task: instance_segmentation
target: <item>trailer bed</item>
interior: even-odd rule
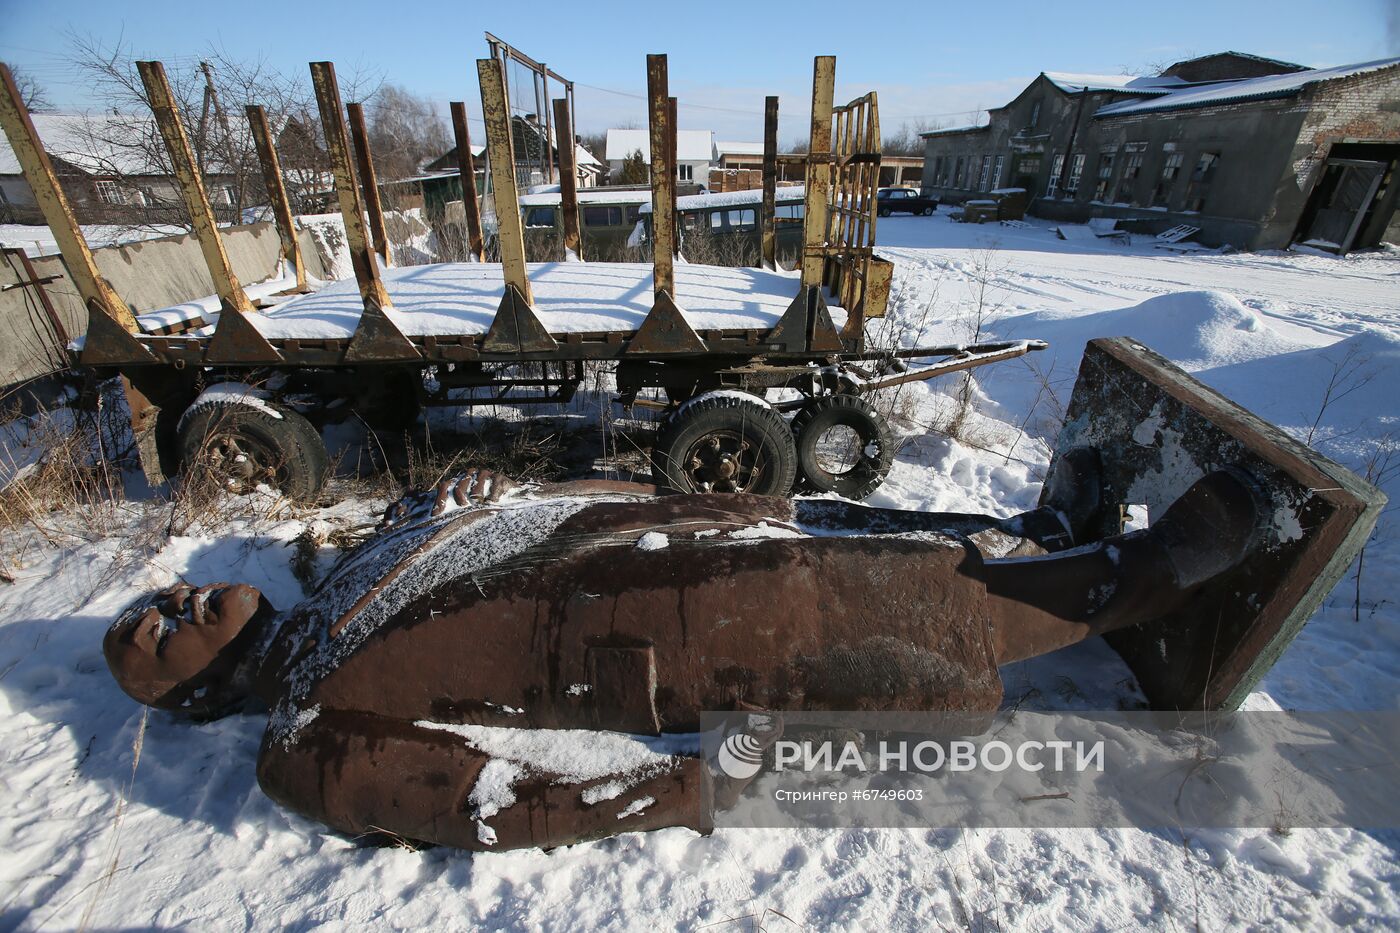
[[[648,263],[594,263],[564,262],[529,264],[534,313],[551,335],[635,332],[653,306],[653,266]],[[383,269],[381,278],[394,305],[389,317],[408,337],[484,335],[489,330],[505,290],[500,263],[446,263]],[[798,292],[798,274],[755,269],[678,264],[675,269],[676,302],[690,327],[698,331],[738,331],[773,328]],[[297,296],[249,317],[258,331],[269,340],[349,340],[359,322],[363,303],[355,279],[338,281],[314,293]],[[829,307],[838,328],[846,321],[843,308]],[[198,338],[212,333],[212,326],[189,333]]]

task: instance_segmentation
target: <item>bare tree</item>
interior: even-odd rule
[[[882,139],[882,152],[887,155],[914,156],[922,155],[925,149],[924,142],[920,134],[945,127],[945,123],[931,123],[923,121],[904,121],[896,132],[884,135]]]
[[[378,177],[385,180],[399,179],[417,174],[422,164],[443,155],[452,146],[446,126],[431,101],[413,94],[402,86],[386,83],[379,87],[368,107],[369,117],[368,135]]]
[[[28,74],[21,66],[11,65],[10,71],[20,93],[21,99],[25,107],[31,112],[44,112],[54,110],[53,105],[46,92],[32,75]]]

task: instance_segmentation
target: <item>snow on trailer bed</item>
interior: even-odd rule
[[[533,263],[528,266],[535,314],[552,335],[637,331],[653,304],[653,266],[648,263]],[[394,306],[389,316],[407,336],[481,335],[488,332],[505,291],[501,265],[492,263],[448,263],[383,269],[382,279]],[[675,268],[675,300],[688,323],[696,330],[745,330],[773,328],[799,291],[798,274],[739,268],[678,264]],[[296,297],[249,318],[267,339],[349,339],[355,331],[363,307],[356,280],[341,280],[317,292]],[[831,305],[832,318],[838,327],[845,322],[845,310]]]

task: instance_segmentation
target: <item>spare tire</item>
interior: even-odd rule
[[[704,393],[683,404],[659,430],[652,455],[654,481],[680,492],[739,492],[760,495],[789,496],[796,473],[796,452],[792,434],[782,416],[759,396],[732,390]]]
[[[849,499],[862,500],[881,485],[892,466],[895,449],[886,422],[868,403],[854,395],[838,394],[814,399],[802,408],[793,420],[792,429],[795,434],[800,487],[809,491],[834,492]]]
[[[301,502],[312,501],[320,491],[329,472],[329,456],[318,430],[301,414],[267,400],[260,391],[247,387],[229,388],[222,384],[204,392],[181,417],[178,430],[178,444],[183,472],[187,477],[208,478],[220,487],[235,493],[248,493],[261,483],[273,487],[290,499]]]

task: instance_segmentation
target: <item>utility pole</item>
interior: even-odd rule
[[[226,114],[222,106],[214,80],[212,67],[208,61],[200,61],[200,68],[206,82],[205,101],[206,113],[211,105],[223,135],[223,153],[226,163],[226,168],[233,172],[235,180],[235,202],[233,206],[238,214],[237,221],[241,221],[245,189],[244,180],[241,162],[236,157],[233,145],[231,127]]]

